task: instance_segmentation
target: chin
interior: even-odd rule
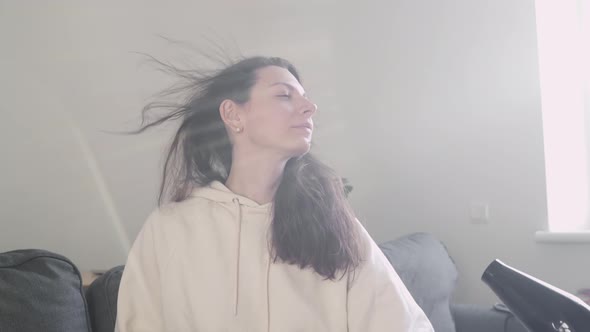
[[[290,149],[289,150],[288,155],[291,157],[298,157],[302,156],[306,154],[310,151],[311,147],[311,142],[302,142],[294,146]]]

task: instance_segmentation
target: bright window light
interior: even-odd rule
[[[536,15],[544,140],[546,175],[549,231],[556,232],[569,232],[589,229],[588,204],[589,200],[588,155],[588,120],[590,95],[588,86],[590,55],[590,45],[589,20],[590,0],[536,0]]]

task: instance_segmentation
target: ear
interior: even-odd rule
[[[233,132],[239,132],[243,130],[243,122],[240,116],[240,111],[238,106],[233,100],[225,99],[220,105],[219,109],[220,115],[227,128]]]

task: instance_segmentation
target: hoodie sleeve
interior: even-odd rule
[[[160,291],[162,266],[163,262],[160,258],[164,255],[160,244],[157,224],[161,222],[159,214],[156,210],[146,221],[130,250],[120,284],[118,296],[115,332],[150,331],[164,331],[162,316]]]
[[[422,310],[417,304],[389,262],[362,225],[358,223],[364,258],[361,264],[349,278],[349,287],[347,303],[349,332],[434,332],[433,328],[430,322]]]

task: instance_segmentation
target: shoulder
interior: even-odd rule
[[[377,280],[384,281],[391,278],[392,274],[396,280],[397,278],[397,274],[377,244],[359,220],[357,218],[356,223],[356,229],[359,242],[359,247],[361,260],[360,264],[354,272],[350,282],[354,282],[355,277],[359,274],[370,274]]]
[[[158,207],[151,212],[147,219],[146,224],[150,224],[154,227],[166,227],[191,222],[203,215],[207,215],[211,207],[211,203],[209,200],[197,197],[190,197],[182,202],[172,202],[164,204]]]
[[[186,234],[191,233],[205,221],[210,219],[210,211],[212,208],[210,202],[201,198],[190,198],[180,202],[173,202],[164,204],[158,207],[151,212],[144,223],[140,232],[139,237],[143,234],[149,234],[155,242],[166,243],[175,243]]]
[[[357,219],[355,219],[355,229],[357,237],[358,237],[361,256],[364,261],[369,260],[375,253],[375,249],[379,250],[377,245],[362,223]]]
[[[203,199],[197,198],[190,198],[181,202],[173,202],[164,204],[154,209],[149,215],[143,224],[134,242],[134,246],[153,246],[156,251],[167,257],[174,252],[176,247],[181,246],[187,241],[186,237],[195,233],[197,228],[203,223],[202,221],[208,219],[208,212],[211,208],[209,202]]]

